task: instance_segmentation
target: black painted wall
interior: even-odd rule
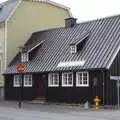
[[[22,99],[27,100],[31,100],[35,98],[35,83],[33,80],[33,87],[25,87],[21,88],[19,87],[15,87],[13,86],[13,82],[14,76],[12,75],[9,75],[5,76],[5,100],[18,100],[19,98],[20,93],[20,89],[21,89],[22,95]],[[34,80],[34,75],[33,78]]]
[[[44,79],[44,96],[48,102],[56,102],[75,103],[84,103],[87,101],[88,101],[93,104],[94,103],[93,100],[97,94],[101,99],[101,104],[114,104],[115,100],[113,100],[113,95],[115,96],[114,84],[109,79],[109,71],[105,70],[96,70],[92,71],[88,71],[89,73],[89,86],[87,87],[76,87],[76,72],[74,70],[73,75],[74,79],[74,83],[73,87],[63,87],[61,86],[62,78],[62,74],[63,73],[59,72],[59,78],[60,82],[59,83],[59,87],[48,87],[48,75],[47,73],[43,74],[38,74],[40,73],[34,74],[33,75],[33,86],[31,87],[24,87],[22,93],[23,91],[23,95],[22,98],[25,100],[31,100],[37,98],[37,81],[40,80]],[[18,100],[19,96],[19,88],[17,87],[13,87],[13,75],[6,75],[5,78],[5,99],[8,100]]]
[[[62,73],[58,74],[60,75],[60,83],[59,87],[47,87],[47,89],[46,96],[48,101],[66,102],[69,103],[67,102],[78,103],[84,103],[88,100],[91,103],[93,103],[93,100],[97,94],[101,99],[101,104],[106,104],[107,102],[108,95],[106,98],[106,95],[109,90],[109,88],[107,84],[107,81],[109,81],[107,77],[107,73],[108,72],[99,70],[97,71],[89,71],[89,87],[76,87],[76,72],[72,72],[74,73],[74,83],[73,87],[62,87],[61,84],[62,79],[61,81],[61,79]],[[97,83],[96,84],[94,83],[95,79],[97,79]]]

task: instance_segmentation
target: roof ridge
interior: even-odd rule
[[[68,7],[62,4],[55,2],[51,0],[31,0],[29,1],[38,2],[42,2],[51,4],[56,6],[59,7],[66,9],[70,9],[70,7]]]
[[[18,1],[22,1],[20,0],[8,0],[6,1],[5,1],[1,3],[0,4],[0,5],[4,6],[10,4],[11,2]]]
[[[116,17],[119,17],[120,15],[120,14],[116,14],[116,15],[105,16],[105,17],[93,19],[94,20],[88,20],[77,23],[77,25],[87,23],[96,21],[101,20],[108,19]]]
[[[55,2],[51,0],[29,0],[35,2],[40,2],[47,3],[54,6],[67,10],[68,10],[70,16],[72,17],[73,16],[70,10],[70,7],[68,7],[64,5],[57,2]]]
[[[75,26],[77,26],[81,24],[85,24],[91,22],[93,22],[101,20],[108,19],[116,17],[119,17],[120,15],[119,13],[118,15],[108,16],[105,17],[92,20],[90,20],[82,22],[77,23]],[[33,35],[41,32],[46,32],[58,29],[66,28],[64,26],[62,27],[52,28],[39,31],[33,32]]]
[[[39,31],[33,32],[32,35],[37,34],[42,32],[46,32],[59,29],[65,28],[64,25],[63,27],[59,27],[55,28],[46,29]]]

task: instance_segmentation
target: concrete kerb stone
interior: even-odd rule
[[[67,108],[81,110],[85,110],[90,111],[88,110],[92,111],[90,110],[95,111],[97,110],[95,108],[94,105],[91,105],[88,109],[84,108],[84,104],[80,104],[70,103],[72,104],[64,103],[59,103],[51,102],[47,102],[33,101],[27,101],[24,103],[29,104],[38,104],[44,106],[44,105],[47,106],[51,106],[61,108]],[[99,110],[96,111],[100,111],[103,110],[101,111],[105,110],[102,106]]]
[[[106,106],[101,106],[99,110],[96,110],[94,105],[89,105],[91,106],[87,109],[84,108],[84,104],[80,104],[70,103],[72,104],[62,103],[48,102],[37,102],[33,101],[35,102],[29,101],[24,101],[23,100],[22,105],[24,109],[25,107],[31,105],[29,106],[34,106],[34,108],[37,107],[37,110],[40,106],[44,107],[44,105],[47,109],[47,107],[50,108],[50,107],[55,108],[65,109],[78,110],[79,111],[80,110],[93,111],[97,111],[112,110],[119,110],[115,105],[114,107],[105,105]],[[8,107],[13,107],[17,108],[18,107],[17,104],[18,106],[18,101],[0,101],[0,106],[5,107],[3,106]]]

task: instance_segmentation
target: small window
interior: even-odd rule
[[[59,74],[57,73],[52,73],[48,75],[48,86],[51,87],[58,87],[59,85]]]
[[[76,86],[87,86],[85,87],[89,86],[89,76],[88,72],[77,72],[76,75]]]
[[[63,73],[62,76],[62,86],[73,86],[73,73]]]
[[[31,87],[32,85],[32,75],[24,75],[24,86],[27,87]]]
[[[76,53],[77,52],[76,47],[76,45],[71,45],[71,53]]]
[[[21,57],[21,61],[24,62],[28,62],[29,56],[30,55],[26,52],[21,54],[22,56]]]
[[[20,84],[21,80],[21,76],[19,75],[14,75],[14,79],[13,84],[14,87],[20,87],[20,86],[21,82]]]

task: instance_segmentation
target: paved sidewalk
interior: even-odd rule
[[[18,102],[10,101],[0,101],[0,120],[119,120],[120,116],[120,110],[99,110],[97,111],[94,109],[85,110],[85,109],[78,107],[73,107],[64,105],[48,104],[31,104],[27,102],[23,103],[23,105],[21,109],[18,108]]]
[[[93,108],[85,109],[83,105],[69,104],[55,103],[41,103],[43,104],[36,103],[32,103],[29,101],[26,101],[22,102],[22,109],[36,110],[40,110],[42,109],[44,111],[49,111],[50,108],[50,111],[55,110],[55,112],[58,112],[54,109],[57,108],[58,111],[62,111],[62,109],[68,110],[71,111],[79,111],[77,112],[82,111],[96,111],[95,108],[91,107]],[[14,108],[18,108],[18,101],[0,101],[0,106],[5,107]],[[104,109],[102,108],[98,111],[109,110],[113,110],[111,109]]]

